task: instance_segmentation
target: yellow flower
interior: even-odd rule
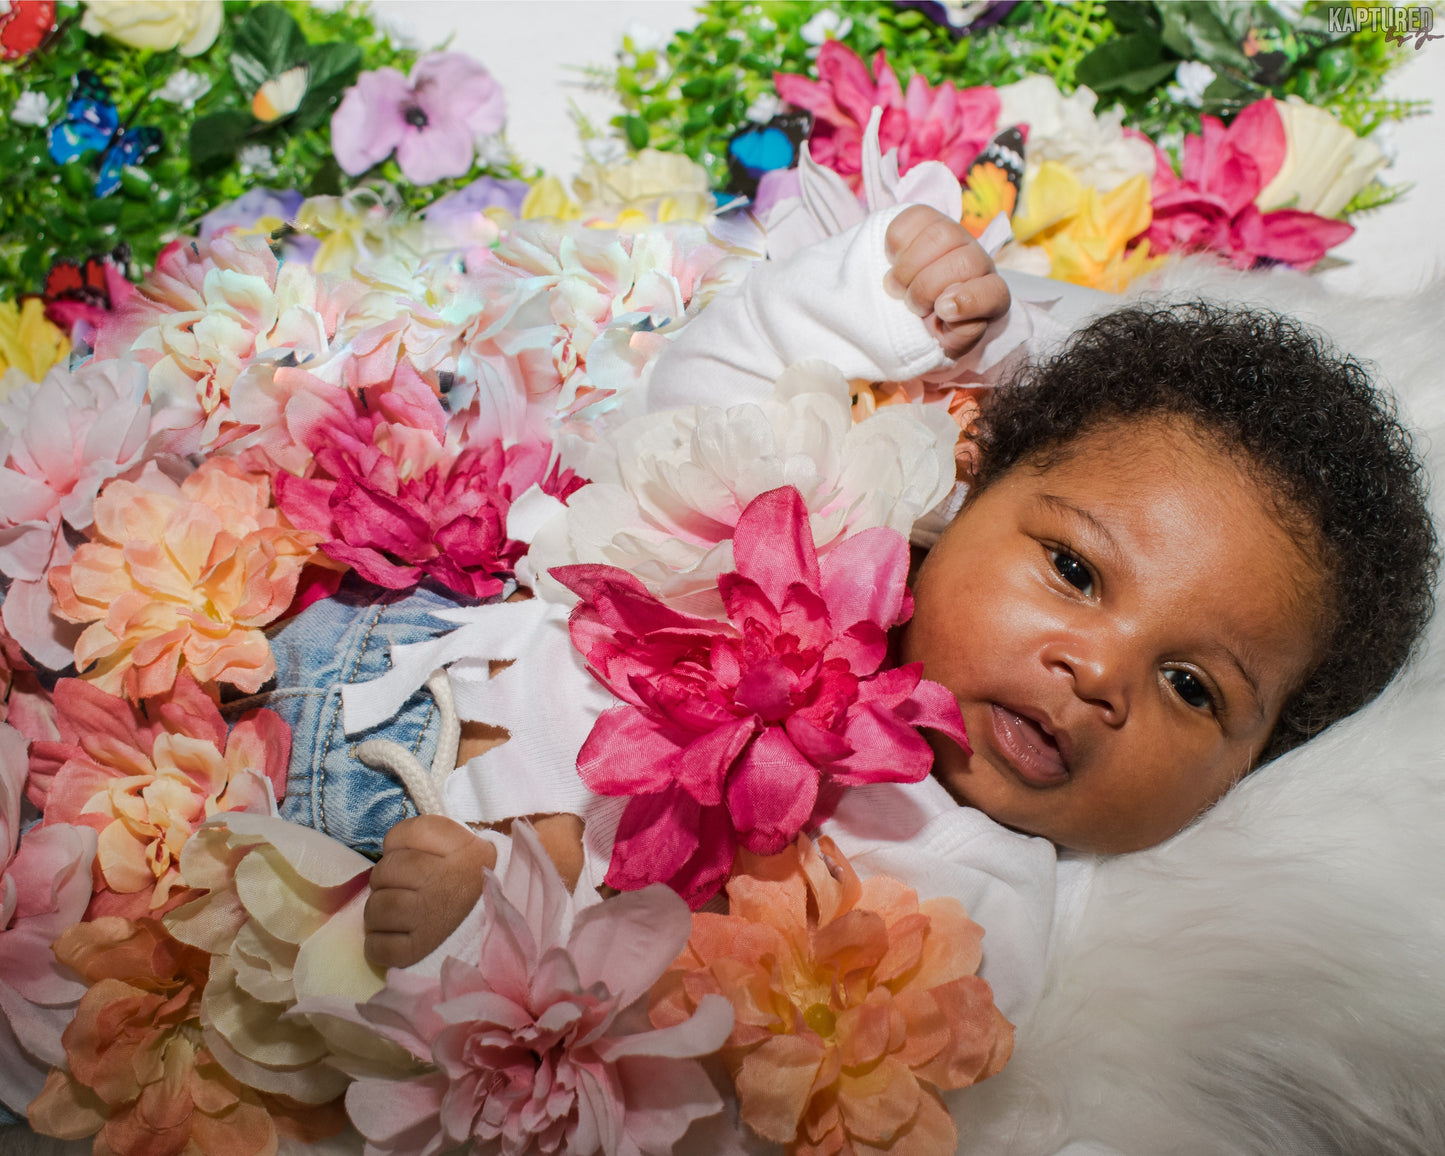
[[[1026,189],[1024,209],[1012,220],[1016,240],[1025,246],[1041,248],[1048,256],[1052,278],[1113,292],[1119,292],[1135,277],[1158,265],[1163,258],[1150,258],[1147,240],[1128,250],[1129,242],[1149,228],[1152,218],[1149,179],[1139,174],[1107,193],[1083,184],[1070,168],[1057,162],[1044,162]]]
[[[629,160],[612,166],[587,165],[573,183],[574,201],[557,178],[548,175],[534,184],[520,207],[522,219],[553,218],[560,220],[582,220],[589,227],[636,231],[657,223],[706,220],[715,205],[708,189],[707,171],[683,155],[645,149]]]
[[[178,50],[182,56],[196,56],[206,51],[214,42],[220,29],[223,13],[221,0],[89,0],[82,22],[82,29],[92,35],[103,35],[131,47],[156,51]]]
[[[70,344],[64,333],[45,317],[43,301],[31,296],[18,305],[12,301],[0,302],[0,375],[13,367],[35,382],[41,380],[52,366],[65,360],[70,352]]]
[[[576,220],[580,215],[580,206],[570,198],[559,180],[552,176],[546,176],[534,184],[524,199],[521,208],[522,219],[552,218],[563,220]]]
[[[362,188],[342,196],[315,196],[303,202],[296,214],[297,229],[320,239],[321,244],[310,265],[315,272],[349,274],[357,263],[365,259],[388,255],[404,256],[408,251],[419,259],[427,248],[424,226],[403,212],[399,195],[389,185],[378,188]]]

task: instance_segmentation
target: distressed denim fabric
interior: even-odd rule
[[[350,576],[333,597],[321,600],[268,631],[277,666],[276,678],[259,693],[227,703],[223,709],[232,722],[242,711],[262,707],[275,711],[291,726],[292,744],[286,792],[279,805],[281,817],[319,830],[364,854],[379,858],[384,835],[395,823],[418,812],[399,782],[387,773],[368,767],[355,757],[356,745],[370,738],[388,738],[412,751],[423,766],[429,766],[437,747],[439,726],[432,697],[423,689],[414,694],[390,721],[348,737],[343,728],[341,686],[369,680],[390,670],[390,647],[428,640],[455,628],[430,616],[431,611],[473,604],[428,584],[411,591],[386,591]]]

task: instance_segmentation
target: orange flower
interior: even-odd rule
[[[106,917],[70,927],[55,944],[56,957],[90,985],[62,1038],[70,1071],[55,1068],[29,1110],[30,1125],[43,1134],[75,1141],[99,1133],[93,1152],[117,1156],[248,1156],[275,1152],[278,1132],[317,1134],[328,1129],[287,1119],[295,1106],[262,1096],[238,1082],[221,1067],[204,1043],[199,1017],[209,955],[174,941],[156,920]]]
[[[295,530],[271,504],[270,482],[264,475],[244,473],[230,460],[214,458],[176,487],[157,476],[145,486],[118,480],[107,485],[95,502],[93,541],[78,548],[71,563],[49,573],[58,615],[74,623],[90,623],[74,647],[77,670],[104,690],[137,700],[169,691],[183,663],[201,684],[224,682],[253,693],[274,673],[274,660],[262,629],[289,609],[301,570],[314,553],[320,535]]]
[[[743,1120],[761,1135],[802,1156],[944,1155],[956,1150],[956,1129],[938,1090],[965,1087],[1000,1070],[1012,1052],[1013,1028],[995,1007],[990,987],[975,974],[981,959],[982,931],[951,898],[919,902],[915,891],[884,875],[861,881],[827,837],[813,844],[805,836],[777,857],[743,857],[728,887],[731,915],[695,914],[689,945],[654,990],[651,1018],[658,1027],[678,1022],[708,993],[724,994],[735,1006],[735,1027],[721,1055],[734,1077]]]

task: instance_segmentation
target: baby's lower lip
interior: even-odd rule
[[[1041,787],[1052,786],[1069,779],[1069,772],[1057,745],[1038,724],[995,703],[991,708],[991,726],[996,745],[1020,778],[1028,785]]]

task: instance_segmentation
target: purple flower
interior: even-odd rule
[[[284,222],[291,222],[304,199],[301,193],[294,190],[278,191],[263,187],[255,187],[234,200],[213,210],[202,217],[199,223],[199,235],[202,240],[208,240],[217,233],[229,228],[249,229],[265,218],[274,218]]]
[[[511,179],[501,180],[484,176],[459,189],[432,202],[424,214],[427,220],[442,225],[468,220],[490,208],[501,208],[515,217],[520,216],[522,203],[530,187],[526,181]]]
[[[477,137],[498,132],[505,118],[505,98],[493,77],[480,63],[461,53],[434,53],[418,60],[409,79],[393,68],[384,68],[362,74],[346,94],[331,121],[333,154],[344,171],[357,176],[395,152],[401,171],[413,184],[424,185],[465,174],[472,166]]]

